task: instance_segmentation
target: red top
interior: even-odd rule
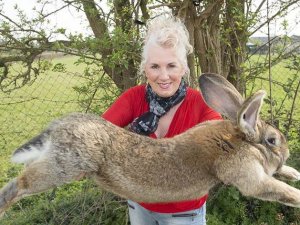
[[[200,93],[196,90],[189,88],[188,87],[186,96],[182,103],[177,110],[173,118],[168,131],[165,137],[169,138],[181,133],[199,123],[209,120],[221,119],[221,116],[206,105]],[[124,127],[131,123],[133,120],[149,110],[149,105],[147,102],[145,97],[146,93],[145,85],[140,85],[131,88],[124,92],[101,117],[120,127]],[[187,211],[199,208],[204,204],[207,198],[207,194],[199,199],[186,201],[166,203],[139,203],[145,208],[152,211],[162,213],[174,213]],[[154,133],[149,136],[152,138],[156,138]]]

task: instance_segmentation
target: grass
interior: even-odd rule
[[[12,207],[1,221],[1,225],[33,225],[65,225],[69,224],[76,225],[89,224],[98,225],[122,225],[127,224],[128,219],[126,215],[127,205],[124,200],[122,200],[110,193],[101,191],[99,188],[95,188],[95,186],[90,180],[85,180],[80,182],[75,182],[58,188],[54,191],[50,191],[30,198],[23,199]]]

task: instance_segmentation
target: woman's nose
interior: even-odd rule
[[[168,70],[166,68],[162,68],[160,71],[160,75],[159,73],[160,79],[168,79],[169,77]]]

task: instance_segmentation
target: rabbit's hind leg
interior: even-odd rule
[[[62,168],[57,165],[50,160],[40,160],[42,161],[35,162],[26,167],[24,171],[16,178],[12,180],[7,184],[0,190],[0,217],[5,211],[8,207],[17,201],[27,196],[32,195],[46,191],[50,189],[72,181],[77,180],[82,177],[84,173],[81,171],[79,171],[75,168],[68,167]]]
[[[17,195],[18,195],[17,178],[16,178],[12,180],[7,184],[0,190],[0,218],[2,217],[6,209],[12,204],[14,199],[16,199]]]

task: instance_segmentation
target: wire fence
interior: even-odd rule
[[[252,94],[255,90],[262,89],[267,91],[267,96],[265,100],[264,111],[264,115],[268,120],[273,122],[276,125],[280,127],[280,124],[284,129],[285,133],[288,137],[289,132],[293,129],[295,129],[299,137],[300,107],[299,109],[300,101],[299,93],[300,89],[300,77],[299,75],[300,71],[298,66],[294,66],[298,64],[298,61],[294,61],[292,57],[290,58],[283,60],[278,63],[274,63],[274,65],[268,65],[266,70],[264,72],[258,73],[254,76],[249,75],[249,78],[247,84],[247,95]],[[297,60],[299,60],[299,55],[297,55]],[[257,68],[252,68],[253,70],[257,70]],[[267,56],[263,55],[262,58]],[[255,59],[259,61],[259,58]],[[248,70],[251,71],[251,68]]]
[[[10,178],[8,176],[10,168],[9,163],[9,157],[16,148],[36,135],[52,120],[70,112],[78,111],[82,111],[82,110],[79,104],[79,95],[74,89],[74,87],[82,84],[83,79],[77,76],[77,73],[72,72],[68,73],[61,73],[50,71],[48,73],[42,74],[33,82],[21,88],[8,93],[0,92],[0,153],[0,159],[2,166],[0,164],[0,184]],[[71,65],[75,60],[69,57],[54,59],[57,60],[62,60]]]

